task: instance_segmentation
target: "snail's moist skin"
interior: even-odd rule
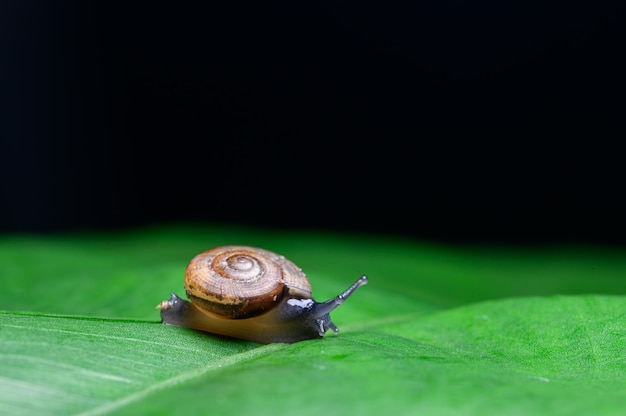
[[[161,302],[160,306],[163,323],[180,326],[227,336],[264,343],[284,342],[290,343],[323,337],[327,329],[337,330],[327,313],[318,317],[315,312],[319,304],[311,299],[297,299],[285,297],[279,305],[263,314],[249,318],[239,319],[228,319],[202,309],[172,293],[170,300]]]

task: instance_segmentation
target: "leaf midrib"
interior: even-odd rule
[[[150,385],[142,390],[138,391],[101,406],[78,414],[78,416],[91,416],[107,414],[134,402],[142,399],[155,392],[184,382],[204,375],[210,372],[215,371],[273,353],[275,351],[288,347],[288,344],[268,344],[248,351],[232,355],[216,360],[192,370],[181,373],[175,376]]]

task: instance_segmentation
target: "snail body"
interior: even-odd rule
[[[270,251],[256,247],[231,245],[214,248],[199,254],[191,260],[186,270],[184,284],[189,302],[174,294],[158,305],[163,323],[191,328],[217,334],[264,343],[281,342],[295,342],[323,337],[328,328],[337,333],[338,329],[330,320],[330,312],[339,306],[359,287],[367,283],[366,275],[360,278],[341,294],[325,302],[317,302],[313,299],[311,286],[306,276],[299,267],[284,257]]]

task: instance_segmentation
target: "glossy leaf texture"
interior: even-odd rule
[[[167,227],[120,234],[49,236],[5,236],[0,239],[0,276],[2,284],[0,323],[0,413],[4,415],[133,414],[306,414],[342,414],[521,415],[622,414],[626,396],[626,257],[623,249],[594,247],[491,248],[450,246],[378,237],[280,233],[222,227]],[[341,333],[294,344],[265,345],[219,337],[161,324],[154,306],[172,291],[181,293],[182,271],[192,255],[210,246],[232,243],[258,245],[282,253],[302,267],[310,278],[316,298],[323,299],[337,294],[359,274],[368,274],[370,282],[332,315]]]

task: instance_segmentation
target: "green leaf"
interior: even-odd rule
[[[150,399],[150,413],[175,406],[193,412],[199,409],[193,398],[211,397],[211,411],[220,414],[251,413],[270,404],[277,414],[290,414],[297,408],[299,414],[399,414],[593,414],[622,414],[626,388],[626,320],[622,311],[625,298],[580,297],[576,298],[524,299],[486,303],[435,314],[422,318],[409,317],[395,324],[374,324],[366,331],[352,332],[320,342],[307,342],[285,347],[215,374],[206,374]],[[131,412],[145,408],[143,403],[123,409]]]
[[[171,227],[120,234],[67,235],[50,237],[10,236],[0,237],[0,309],[0,409],[2,415],[135,414],[367,414],[553,414],[622,414],[626,393],[626,278],[626,257],[622,249],[591,247],[546,247],[540,249],[459,247],[370,236],[353,237],[319,234],[266,233],[261,230]],[[154,306],[172,291],[182,294],[182,270],[191,256],[211,246],[232,243],[259,245],[284,254],[307,272],[319,301],[337,294],[361,274],[368,274],[370,282],[332,315],[341,333],[301,343],[264,345],[219,337],[161,324]]]
[[[11,313],[2,313],[0,331],[2,342],[0,357],[2,372],[0,379],[0,406],[3,414],[71,414],[92,409],[105,408],[112,402],[173,384],[223,363],[231,363],[253,354],[258,344],[207,337],[199,333],[176,327],[166,328],[159,323]]]

